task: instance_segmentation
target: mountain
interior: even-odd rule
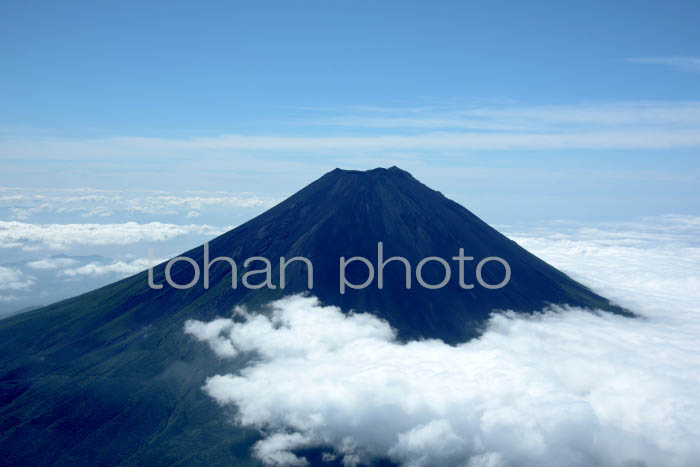
[[[38,309],[43,307],[40,305],[32,305],[34,306],[29,306],[8,312],[2,313],[0,313],[0,319],[16,314],[19,314]]]
[[[0,300],[0,319],[40,308],[48,304],[73,296],[77,295],[104,285],[107,283],[104,277],[94,276],[83,278],[79,281],[67,282],[64,277],[57,276],[56,271],[52,266],[57,264],[63,267],[79,268],[92,262],[97,263],[108,263],[110,259],[98,255],[82,256],[71,256],[59,254],[49,258],[41,257],[0,264],[0,267],[8,267],[22,272],[33,277],[34,282],[41,285],[41,295],[26,296],[20,293],[14,300],[4,302]]]
[[[200,389],[207,375],[233,371],[243,361],[223,362],[216,359],[205,345],[195,342],[182,332],[185,319],[207,320],[230,313],[234,305],[246,305],[252,310],[281,295],[308,291],[305,267],[299,261],[288,266],[286,289],[253,289],[241,287],[244,259],[261,255],[271,260],[274,283],[279,276],[279,257],[305,256],[314,267],[314,293],[323,303],[375,314],[389,321],[402,338],[440,338],[452,344],[474,337],[494,308],[531,312],[553,303],[597,308],[621,314],[626,312],[518,246],[463,207],[417,181],[406,172],[395,167],[365,171],[334,170],[261,215],[209,242],[210,258],[225,256],[236,260],[239,287],[233,290],[230,265],[220,261],[212,265],[208,290],[200,282],[185,290],[164,285],[159,291],[149,288],[146,271],[83,295],[0,321],[0,465],[257,465],[249,451],[259,434],[228,423],[228,418]],[[445,287],[433,290],[414,284],[407,290],[402,263],[387,264],[382,291],[374,283],[363,289],[339,293],[339,257],[362,256],[377,264],[377,242],[383,242],[385,258],[399,254],[407,259],[414,270],[424,257],[437,256],[452,262],[453,278]],[[494,291],[475,283],[475,264],[492,255],[505,259],[511,268],[510,283]],[[478,285],[471,289],[462,289],[457,280],[456,263],[450,259],[461,249],[476,260],[464,264],[467,281]],[[194,278],[193,266],[181,260],[173,265],[170,276],[178,284],[186,284]],[[493,260],[485,264],[481,273],[486,283],[495,284],[503,280],[505,268]],[[445,272],[433,261],[422,270],[426,283],[439,283]],[[363,281],[367,273],[362,264],[353,263],[346,275],[355,284]],[[183,254],[203,268],[205,249],[201,246]],[[166,264],[154,268],[154,283],[163,284]]]

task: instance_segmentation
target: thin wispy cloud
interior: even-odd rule
[[[531,131],[542,132],[564,132],[576,129],[601,129],[655,127],[696,127],[700,118],[700,102],[676,102],[650,101],[622,102],[583,103],[574,105],[542,105],[530,106],[506,105],[462,105],[455,103],[423,108],[388,107],[380,108],[350,107],[340,115],[327,115],[311,121],[315,124],[340,127],[449,129],[456,128],[517,132]]]
[[[131,222],[116,224],[33,224],[14,221],[0,221],[0,248],[47,248],[53,250],[64,250],[74,246],[132,245],[141,242],[162,242],[175,238],[195,234],[209,237],[221,234],[230,228],[222,228],[206,225],[179,225],[156,222],[143,223]]]
[[[700,147],[700,102],[608,102],[573,105],[505,106],[493,105],[467,108],[443,107],[378,109],[365,108],[310,111],[295,122],[306,127],[289,134],[289,126],[267,134],[224,133],[216,135],[171,138],[127,135],[80,139],[39,137],[28,139],[6,137],[0,144],[0,159],[52,160],[70,158],[74,160],[108,160],[135,161],[147,157],[153,160],[167,159],[170,165],[207,155],[211,160],[246,158],[252,153],[285,154],[316,153],[340,155],[361,152],[389,153],[407,151],[559,150],[594,149],[670,149]]]
[[[145,152],[156,158],[166,158],[168,154],[178,154],[182,157],[204,151],[210,153],[228,153],[232,156],[245,157],[246,153],[272,152],[277,153],[303,152],[344,154],[355,151],[455,151],[488,150],[554,150],[577,149],[671,149],[700,147],[700,133],[698,128],[634,128],[623,130],[585,130],[543,133],[535,132],[433,132],[411,135],[345,136],[284,136],[227,134],[204,138],[176,139],[122,137],[71,142],[52,140],[25,142],[18,146],[10,145],[10,151],[0,149],[0,158],[6,158],[10,154],[23,153],[31,160],[49,160],[64,157],[67,152],[78,158],[87,158],[100,153],[108,159],[119,154],[124,158],[136,158]]]
[[[667,57],[650,57],[632,58],[628,59],[629,62],[647,64],[661,65],[673,68],[682,71],[696,73],[700,73],[700,57],[686,56],[669,56]]]
[[[71,266],[79,262],[75,259],[71,258],[55,258],[49,258],[27,262],[26,266],[32,269],[43,270],[53,270],[64,267]]]
[[[73,268],[67,268],[61,271],[61,274],[69,277],[86,276],[97,276],[112,275],[119,278],[135,274],[147,269],[165,260],[165,258],[138,258],[131,261],[125,261],[119,260],[108,263],[91,262],[81,266]]]
[[[86,194],[76,193],[72,190],[49,189],[35,190],[16,188],[5,188],[5,193],[0,192],[0,210],[9,209],[10,217],[17,220],[26,220],[38,215],[57,214],[76,219],[85,218],[111,218],[117,215],[130,215],[137,214],[165,216],[165,215],[195,217],[208,210],[219,209],[227,209],[256,210],[268,208],[277,203],[278,199],[250,193],[232,193],[215,191],[178,193],[158,191],[145,192],[94,190]]]

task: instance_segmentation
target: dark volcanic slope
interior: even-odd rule
[[[220,262],[212,267],[210,290],[200,285],[188,290],[149,289],[145,272],[75,298],[0,321],[0,465],[173,465],[240,465],[255,464],[248,449],[257,438],[256,433],[227,424],[219,409],[199,390],[205,378],[216,372],[232,371],[236,364],[218,362],[202,344],[196,344],[182,333],[185,319],[208,319],[228,313],[235,304],[258,305],[283,294],[306,290],[306,275],[289,266],[287,290],[255,290],[231,289],[230,266]],[[211,242],[211,257],[228,256],[236,260],[241,275],[246,257],[267,256],[275,267],[273,278],[277,284],[279,257],[305,256],[312,260],[315,270],[314,293],[325,303],[374,313],[387,319],[405,337],[439,337],[451,343],[478,335],[478,328],[493,308],[531,312],[553,302],[623,311],[534,256],[493,229],[463,207],[421,184],[405,171],[393,168],[363,172],[334,170],[270,210]],[[426,255],[447,258],[453,267],[453,279],[444,289],[430,290],[418,286],[405,290],[402,264],[390,263],[385,270],[385,290],[377,290],[376,283],[363,290],[348,289],[345,295],[338,294],[338,257],[360,255],[376,262],[378,240],[385,244],[385,257],[400,255],[410,260],[414,268]],[[501,290],[459,288],[455,261],[449,260],[461,247],[477,260],[467,267],[467,282],[474,282],[475,262],[490,255],[505,258],[512,268],[512,281]],[[182,261],[173,268],[173,278],[182,285],[192,278],[192,268]],[[488,281],[498,283],[503,276],[502,266],[491,262],[483,271]],[[201,247],[185,254],[203,265],[203,251]],[[441,277],[426,267],[424,276],[428,282],[438,282]],[[163,282],[163,264],[156,269],[156,282]],[[355,283],[364,280],[364,268],[352,277]]]

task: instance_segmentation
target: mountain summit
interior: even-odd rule
[[[531,254],[486,224],[465,208],[419,182],[408,173],[396,167],[363,171],[333,170],[275,207],[247,223],[210,242],[211,256],[233,257],[239,265],[250,256],[264,256],[272,262],[274,279],[279,275],[279,257],[304,256],[313,262],[315,280],[312,292],[327,304],[337,305],[343,309],[371,312],[386,319],[406,338],[440,338],[449,342],[457,342],[476,335],[479,327],[494,309],[507,309],[529,313],[554,303],[619,311],[606,300]],[[453,275],[450,283],[436,291],[417,286],[414,276],[412,289],[406,289],[405,266],[395,261],[387,264],[384,270],[383,290],[377,287],[377,278],[368,286],[360,290],[347,288],[344,294],[339,294],[339,258],[360,256],[371,260],[377,270],[378,242],[383,244],[384,259],[400,255],[408,260],[413,271],[423,258],[434,256],[446,259],[451,263]],[[297,274],[289,274],[285,290],[231,290],[230,266],[217,263],[212,269],[212,281],[216,284],[203,299],[217,311],[243,303],[257,304],[285,294],[308,291],[307,276],[300,263],[289,267]],[[457,264],[450,261],[461,249],[475,261],[465,264],[466,282],[476,283],[474,270],[477,262],[484,258],[495,256],[505,259],[512,269],[510,282],[498,291],[476,286],[472,289],[461,288],[457,279]],[[495,285],[504,277],[503,266],[494,261],[484,266],[482,275]],[[430,263],[423,269],[426,282],[439,283],[445,272],[439,264]],[[368,276],[367,268],[360,263],[348,266],[348,274],[354,284],[361,284]],[[184,264],[176,283],[187,283],[191,278],[191,268]],[[184,254],[203,264],[201,248]],[[174,291],[163,290],[162,295],[167,296]]]
[[[171,465],[175,463],[220,465],[257,465],[249,450],[260,434],[227,423],[217,406],[199,390],[208,375],[233,370],[182,333],[186,319],[206,320],[230,314],[235,305],[246,305],[251,310],[284,295],[308,291],[325,304],[379,315],[398,330],[400,339],[437,338],[453,343],[476,337],[491,311],[504,309],[530,313],[554,303],[625,312],[520,247],[458,204],[420,183],[404,170],[394,168],[363,171],[333,170],[261,215],[209,242],[209,258],[230,257],[238,264],[237,278],[240,285],[246,258],[265,257],[271,261],[273,278],[279,278],[279,258],[302,256],[313,262],[314,289],[308,290],[306,267],[298,261],[286,268],[286,288],[232,288],[231,266],[222,261],[211,264],[208,289],[201,282],[181,291],[166,284],[158,291],[149,287],[146,271],[83,295],[0,321],[0,451],[0,465]],[[385,265],[382,290],[375,281],[364,288],[339,291],[339,258],[361,256],[377,265],[378,243],[382,242],[384,257],[403,256],[412,267],[413,288],[407,289],[404,265],[397,261]],[[465,263],[465,282],[476,283],[475,266],[482,259],[495,256],[505,259],[511,268],[511,280],[497,291],[484,287],[462,288],[457,277],[457,263],[451,260],[461,249],[475,261]],[[441,257],[452,264],[452,279],[443,287],[434,290],[415,284],[416,266],[426,257]],[[170,275],[177,284],[188,284],[194,277],[193,266],[183,261],[173,264]],[[504,265],[491,261],[480,272],[487,283],[498,284],[504,277]],[[440,283],[445,271],[433,261],[422,269],[426,283]],[[358,285],[367,278],[367,269],[359,262],[347,267],[348,280]],[[202,245],[183,254],[204,269],[204,249]],[[166,263],[154,267],[154,283],[165,284]]]

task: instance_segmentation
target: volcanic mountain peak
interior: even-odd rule
[[[622,311],[604,299],[528,252],[489,226],[468,210],[419,182],[407,172],[395,167],[363,171],[334,169],[268,211],[210,242],[211,257],[228,256],[240,264],[251,256],[263,256],[271,261],[275,278],[279,273],[278,258],[302,256],[314,262],[314,290],[308,289],[306,272],[301,265],[293,265],[284,289],[231,290],[230,268],[220,263],[212,269],[212,289],[188,291],[190,299],[196,298],[209,315],[214,315],[239,304],[256,305],[290,293],[308,292],[318,296],[324,303],[336,305],[345,310],[367,311],[387,319],[404,338],[425,337],[457,342],[478,335],[479,329],[494,309],[507,309],[530,313],[554,303]],[[423,258],[440,257],[449,261],[463,249],[466,255],[474,258],[474,265],[484,258],[499,257],[508,263],[513,275],[507,285],[499,290],[461,287],[456,277],[438,291],[417,287],[407,289],[401,263],[394,262],[386,266],[382,289],[375,282],[364,288],[339,293],[339,259],[359,256],[376,260],[380,241],[384,247],[385,258],[400,256],[407,259],[414,269]],[[492,261],[480,270],[487,282],[498,284],[503,278],[503,266]],[[422,270],[428,283],[439,283],[445,274],[439,264],[429,264]],[[362,264],[355,264],[348,268],[348,279],[356,284],[365,282],[368,272]],[[191,267],[172,268],[178,283],[188,283],[192,277]],[[180,296],[180,292],[167,288],[158,292],[161,301]],[[199,264],[203,263],[202,247],[185,253]],[[465,282],[474,284],[476,275],[473,265],[466,273]],[[156,282],[164,280],[164,264],[155,269]]]
[[[412,177],[409,172],[403,170],[396,166],[392,166],[388,168],[381,167],[377,167],[373,169],[361,170],[346,169],[336,168],[327,174],[356,174],[379,175],[385,175],[400,174],[410,176]]]
[[[339,183],[347,187],[353,187],[357,189],[368,188],[374,185],[382,185],[396,189],[403,185],[404,187],[412,185],[428,188],[413,177],[410,173],[395,166],[388,168],[378,168],[366,170],[349,170],[337,168],[327,173],[318,180],[318,182],[335,183]]]
[[[278,278],[280,257],[304,256],[313,262],[314,286],[309,291],[304,267],[297,262],[287,270],[287,288],[233,289],[232,267],[224,260],[210,266],[208,289],[200,283],[183,290],[166,285],[168,273],[176,284],[188,284],[194,277],[193,263],[202,271],[206,265],[203,245],[183,254],[190,260],[177,262],[168,270],[165,263],[153,269],[153,281],[164,286],[157,290],[150,288],[146,271],[97,290],[49,306],[0,321],[0,450],[5,454],[0,465],[170,465],[178,463],[209,465],[252,465],[251,448],[260,434],[225,423],[218,408],[200,390],[207,376],[219,371],[221,363],[206,352],[193,350],[192,343],[182,331],[187,319],[209,320],[230,314],[236,305],[247,305],[252,312],[279,296],[307,292],[345,311],[371,312],[391,323],[402,339],[439,338],[453,344],[477,336],[493,310],[506,309],[530,313],[554,303],[597,308],[617,312],[622,310],[517,245],[456,203],[424,185],[403,170],[394,167],[360,171],[333,170],[263,214],[209,242],[210,258],[229,257],[239,265],[235,278],[240,285],[246,258],[261,256],[269,259]],[[375,281],[364,288],[339,292],[339,258],[359,256],[377,261],[378,243],[383,243],[385,258],[403,256],[414,269],[424,257],[439,257],[449,261],[462,249],[477,261],[494,255],[507,261],[513,274],[507,285],[494,291],[484,287],[463,288],[455,276],[442,288],[406,287],[404,265],[397,261],[386,265],[382,289]],[[503,266],[491,261],[480,271],[487,283],[496,284],[503,278]],[[435,262],[423,269],[423,277],[430,285],[441,281],[446,272]],[[367,270],[361,263],[347,269],[347,279],[356,285],[366,280]],[[470,267],[466,281],[476,284],[475,269]]]

